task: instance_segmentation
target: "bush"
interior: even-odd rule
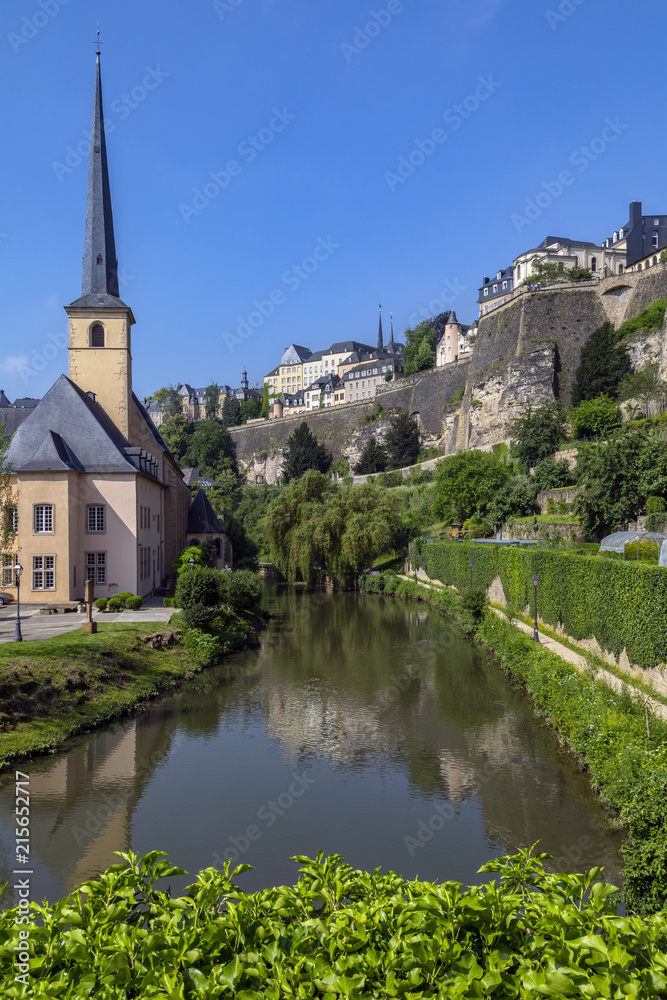
[[[663,530],[667,517],[665,514],[665,502],[662,497],[651,496],[647,498],[647,518],[646,527],[648,531],[652,531],[659,532]]]
[[[163,597],[163,606],[172,608],[177,606],[176,603],[175,597]]]
[[[97,598],[94,603],[95,607],[101,612],[106,611],[108,602],[108,598]]]
[[[462,595],[461,600],[461,606],[463,611],[472,618],[473,623],[477,623],[481,617],[488,604],[488,601],[486,589],[482,587],[473,587],[465,590]]]
[[[378,480],[381,485],[387,488],[393,488],[402,485],[404,481],[401,470],[394,470],[396,471],[387,472],[378,477]]]
[[[114,612],[120,611],[123,609],[124,603],[119,595],[115,595],[108,600],[108,610]]]
[[[192,571],[182,572],[178,578],[175,593],[176,606],[185,609],[200,604],[210,607],[217,605],[218,600],[221,572],[214,569],[202,567],[195,567]]]
[[[493,526],[488,520],[476,514],[467,519],[463,523],[462,528],[468,539],[479,538],[485,538],[493,536]]]
[[[579,405],[569,411],[568,418],[572,426],[573,438],[592,437],[607,434],[610,430],[621,425],[621,411],[617,403],[607,395],[603,394],[591,399],[583,400]]]
[[[219,574],[218,579],[218,591],[219,603],[227,605],[233,612],[253,612],[257,611],[261,602],[262,592],[262,585],[258,577],[250,571],[245,569],[237,569],[231,572],[227,571]]]
[[[138,610],[142,607],[143,601],[143,597],[136,595],[132,595],[125,599],[125,605],[126,609],[133,610]]]
[[[183,620],[187,628],[208,631],[216,612],[214,608],[204,605],[206,604],[198,603],[183,609]]]
[[[125,607],[127,599],[133,596],[132,592],[126,591],[113,596],[118,598],[122,603],[122,607]]]

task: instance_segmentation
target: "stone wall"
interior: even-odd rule
[[[548,512],[548,503],[551,498],[556,505],[560,502],[564,501],[570,505],[575,497],[582,492],[582,487],[565,487],[556,489],[540,491],[537,495],[537,503],[540,509],[540,514],[545,516]]]
[[[378,387],[376,399],[231,429],[240,466],[247,470],[250,482],[259,474],[272,483],[280,473],[283,446],[298,423],[304,419],[337,460],[344,457],[353,465],[373,433],[382,441],[394,414],[402,409],[416,416],[424,445],[435,445],[448,455],[469,447],[490,451],[495,444],[509,441],[511,423],[530,406],[538,406],[559,396],[567,407],[582,347],[592,332],[610,317],[618,325],[667,292],[667,264],[658,265],[646,272],[610,277],[596,284],[572,285],[526,292],[481,319],[473,354],[464,360]],[[628,341],[634,364],[640,368],[649,361],[658,361],[662,377],[667,379],[667,326],[655,334],[638,334]],[[378,402],[388,414],[381,420],[363,423],[362,418],[374,411]],[[459,404],[447,405],[456,392],[463,389],[465,394]]]

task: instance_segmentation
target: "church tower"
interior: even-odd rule
[[[131,328],[135,321],[131,310],[120,298],[103,111],[100,59],[99,50],[97,54],[90,151],[82,287],[81,296],[65,308],[69,321],[69,378],[85,392],[91,392],[125,437],[129,440],[132,391]]]

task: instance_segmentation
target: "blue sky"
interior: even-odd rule
[[[0,93],[4,154],[0,162],[0,385],[10,397],[41,396],[67,367],[63,305],[79,296],[87,177],[86,133],[90,126],[97,18],[101,21],[103,80],[114,213],[123,296],[138,320],[133,332],[134,386],[140,397],[169,382],[239,384],[243,366],[258,384],[291,341],[318,350],[339,339],[375,340],[379,301],[387,327],[391,310],[397,335],[422,315],[454,307],[461,322],[473,322],[480,281],[550,234],[599,241],[627,221],[629,200],[642,200],[647,213],[667,212],[665,173],[667,84],[664,72],[665,0],[377,0],[343,0],[320,5],[304,0],[164,0],[158,5],[116,0],[4,0],[0,12]],[[536,219],[527,220],[525,203],[540,196]],[[557,177],[566,169],[573,179],[559,191]]]

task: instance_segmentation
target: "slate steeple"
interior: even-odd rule
[[[103,110],[100,55],[97,51],[88,181],[86,219],[81,299],[74,304],[101,307],[118,307],[119,297],[118,265],[116,253]]]
[[[379,326],[378,333],[377,348],[382,351],[383,347],[383,332],[382,328],[381,307],[381,303],[378,310],[380,310],[379,315]]]

